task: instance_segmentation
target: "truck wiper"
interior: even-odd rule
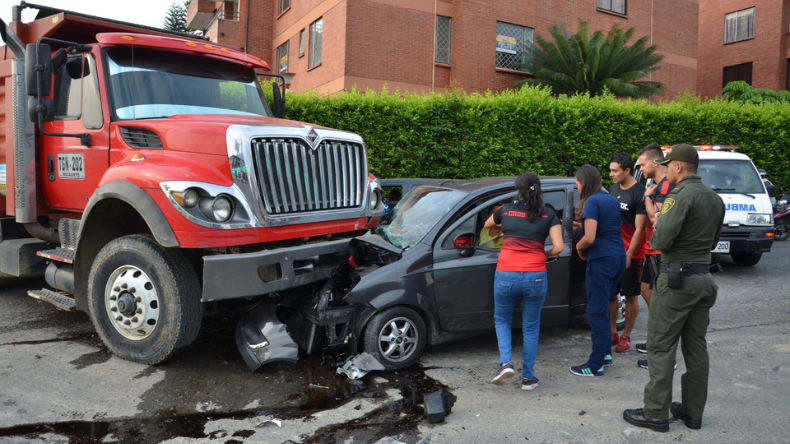
[[[718,193],[723,192],[733,192],[736,194],[741,194],[749,197],[753,199],[756,197],[751,194],[745,192],[735,191],[735,188],[714,188],[712,189]]]

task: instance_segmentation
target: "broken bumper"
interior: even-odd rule
[[[295,363],[298,357],[298,346],[290,337],[285,326],[277,317],[277,302],[273,300],[268,300],[255,308],[238,323],[235,334],[237,346],[245,362],[253,373],[265,364],[280,361]]]

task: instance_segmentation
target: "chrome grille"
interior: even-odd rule
[[[360,207],[363,203],[366,182],[366,160],[363,146],[355,143],[327,140],[323,141],[314,151],[302,139],[290,138],[271,139],[267,138],[252,140],[252,156],[257,180],[267,213],[273,215],[352,208]]]

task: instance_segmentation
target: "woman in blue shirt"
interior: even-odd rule
[[[586,364],[569,367],[572,373],[579,376],[603,376],[604,365],[612,365],[609,303],[617,292],[620,280],[624,272],[626,259],[624,246],[620,233],[620,206],[618,200],[602,189],[602,179],[599,171],[591,165],[585,164],[576,173],[576,183],[580,193],[580,201],[577,205],[574,218],[575,224],[580,224],[584,234],[576,246],[580,258],[587,261],[586,276],[587,306],[588,320],[591,327],[592,352]]]

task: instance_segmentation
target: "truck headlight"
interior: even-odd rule
[[[379,204],[380,200],[380,195],[378,190],[371,190],[370,197],[370,208],[373,209],[377,208]]]
[[[746,220],[747,224],[772,224],[771,218],[772,214],[760,213],[748,213]]]
[[[194,207],[198,203],[199,197],[198,192],[194,189],[190,188],[183,193],[183,203],[185,207],[189,208]]]
[[[219,196],[215,198],[212,204],[212,215],[214,219],[218,222],[224,222],[230,219],[232,215],[233,211],[233,207],[232,203],[228,197],[224,196]]]

